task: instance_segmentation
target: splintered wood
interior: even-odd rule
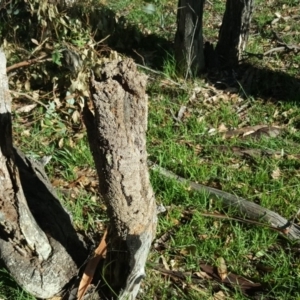
[[[12,136],[11,103],[11,99],[8,87],[8,81],[6,73],[6,60],[4,54],[0,48],[0,247],[1,259],[11,274],[21,287],[34,296],[43,299],[52,297],[57,294],[62,292],[65,287],[78,272],[78,267],[82,265],[83,261],[87,254],[72,225],[69,217],[60,204],[42,168],[36,163],[28,159],[19,151],[13,147]]]

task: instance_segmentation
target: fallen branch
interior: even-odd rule
[[[12,71],[13,70],[23,67],[29,66],[33,64],[42,62],[47,61],[52,61],[52,59],[50,58],[44,59],[49,55],[45,54],[37,58],[33,59],[31,59],[14,64],[13,65],[6,68],[6,71],[7,73]]]
[[[246,218],[235,217],[231,217],[227,215],[223,214],[215,213],[206,213],[200,212],[201,217],[202,216],[215,218],[222,219],[230,220],[248,224],[252,224],[263,227],[266,227],[270,229],[278,232],[282,232],[282,230],[265,223],[260,222],[255,220],[246,219]],[[189,211],[191,212],[187,212],[192,214],[195,211]]]
[[[40,101],[29,95],[28,94],[15,91],[10,91],[10,93],[20,96],[23,96],[30,100],[39,104],[45,108],[46,109],[48,109],[48,106]]]
[[[300,51],[300,47],[298,45],[290,44],[285,43],[281,37],[274,31],[273,30],[273,34],[276,41],[279,46],[269,50],[265,52],[264,53],[263,55],[265,56],[274,52],[281,52],[286,51],[288,52],[293,51],[296,53],[298,53]]]
[[[264,56],[268,55],[275,52],[275,53],[278,52],[282,52],[286,50],[286,47],[282,46],[280,47],[276,47],[269,50],[263,53]]]
[[[255,203],[248,201],[241,197],[213,188],[196,183],[188,180],[177,175],[170,171],[163,168],[152,162],[148,162],[149,166],[151,169],[168,178],[174,179],[179,182],[186,184],[191,188],[197,191],[208,193],[212,199],[220,200],[225,208],[234,208],[240,214],[244,217],[248,218],[252,220],[258,220],[262,222],[266,222],[268,224],[272,227],[277,229],[280,233],[284,235],[288,238],[294,241],[299,241],[300,237],[300,226],[291,222],[278,214]]]

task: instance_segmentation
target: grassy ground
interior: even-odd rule
[[[274,52],[262,57],[265,52],[278,46],[278,38],[274,37],[274,31],[280,38],[280,43],[300,46],[299,6],[297,1],[270,0],[257,2],[244,64],[236,73],[235,80],[229,84],[224,73],[217,81],[206,75],[201,78],[193,78],[186,81],[176,77],[174,60],[168,46],[166,51],[163,45],[171,45],[176,29],[176,3],[169,1],[155,1],[149,4],[143,1],[114,1],[102,4],[120,18],[125,17],[138,34],[134,42],[135,48],[133,55],[141,65],[156,69],[161,74],[140,68],[148,74],[149,113],[148,150],[150,159],[162,166],[185,178],[238,195],[272,210],[298,223],[297,213],[300,207],[299,120],[300,111],[299,73],[300,55],[292,51]],[[175,181],[166,179],[152,171],[151,178],[158,202],[164,205],[168,211],[160,215],[157,237],[148,260],[147,279],[143,282],[139,299],[300,299],[300,261],[298,245],[279,236],[277,232],[258,225],[242,223],[230,218],[235,216],[235,212],[226,210],[203,193],[198,193]],[[21,97],[14,100],[14,126],[15,142],[26,153],[35,157],[52,155],[47,171],[54,186],[60,191],[63,201],[73,216],[75,227],[91,236],[100,235],[106,222],[105,208],[97,197],[97,181],[82,122],[74,112],[81,110],[77,102],[63,102],[60,108],[53,95],[40,100],[54,109],[47,109],[40,105],[26,113],[16,110],[32,102]],[[224,261],[228,272],[244,277],[261,284],[261,290],[257,291],[252,287],[246,293],[239,284],[234,288],[219,282],[200,268],[203,264],[218,267]],[[207,2],[204,22],[206,39],[215,43],[224,7],[224,1]],[[8,275],[4,271],[0,273],[0,299],[34,299],[14,285]],[[223,213],[224,219],[203,216],[203,213]],[[273,131],[256,131],[257,125],[273,126]],[[150,42],[156,39],[162,46],[158,49]],[[121,46],[122,56],[129,53]]]

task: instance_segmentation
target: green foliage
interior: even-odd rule
[[[61,59],[63,56],[61,52],[61,51],[58,50],[54,50],[52,53],[52,61],[59,66],[61,66],[62,65],[61,60]]]

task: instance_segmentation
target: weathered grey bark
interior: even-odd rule
[[[96,82],[92,76],[91,81],[91,92],[95,110],[95,118],[86,106],[84,111],[90,146],[92,150],[99,178],[100,192],[108,207],[108,212],[111,222],[107,240],[108,248],[106,263],[108,285],[119,295],[119,299],[135,299],[138,292],[141,280],[145,275],[144,268],[151,243],[155,235],[157,222],[155,198],[150,184],[147,163],[146,141],[147,119],[148,108],[147,103],[147,96],[145,92],[146,84],[146,76],[139,73],[133,61],[128,59],[121,62],[114,61],[106,65],[102,72],[100,82]]]
[[[247,42],[249,33],[250,25],[251,20],[253,11],[254,4],[254,0],[227,0],[226,4],[226,8],[223,19],[222,24],[220,29],[218,42],[216,48],[219,58],[219,63],[224,67],[233,67],[237,65],[241,58]]]
[[[177,64],[178,70],[186,76],[190,75],[194,75],[203,70],[205,66],[203,48],[203,36],[202,23],[203,9],[205,0],[178,0],[177,23],[177,29],[175,37],[175,56]]]
[[[251,220],[262,222],[267,224],[278,230],[281,234],[286,236],[293,241],[299,243],[300,233],[300,226],[286,219],[280,215],[253,202],[247,200],[241,197],[234,195],[228,193],[220,190],[190,181],[177,175],[172,172],[165,169],[151,162],[149,164],[153,170],[157,171],[160,174],[168,178],[174,179],[181,183],[186,184],[192,189],[198,191],[207,193],[209,197],[215,200],[220,200],[224,208],[233,208],[236,210],[236,214],[247,218]]]
[[[19,151],[14,150],[12,140],[11,107],[11,99],[8,88],[8,82],[6,74],[6,61],[4,53],[0,50],[0,246],[1,258],[12,275],[23,288],[33,295],[39,298],[48,298],[62,292],[64,288],[77,273],[79,268],[87,257],[87,253],[72,226],[69,216],[63,208],[57,198],[41,165],[27,158]]]

